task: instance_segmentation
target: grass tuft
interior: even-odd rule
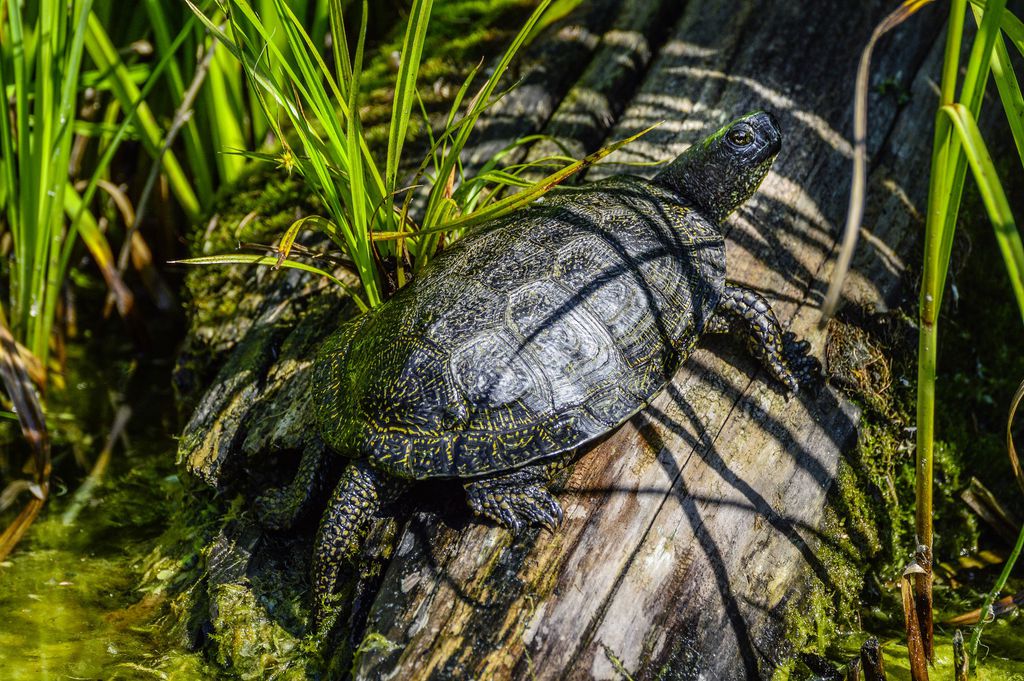
[[[471,96],[480,67],[472,70],[454,97],[443,131],[429,133],[431,146],[407,187],[402,176],[409,163],[402,155],[414,115],[426,115],[418,86],[433,1],[414,0],[410,9],[394,84],[387,143],[382,164],[372,153],[363,129],[360,111],[368,5],[362,2],[354,52],[349,48],[341,0],[328,2],[333,68],[328,66],[317,42],[283,0],[268,3],[260,14],[248,0],[231,0],[226,4],[224,25],[191,1],[188,5],[204,25],[243,66],[274,136],[283,148],[277,159],[300,176],[326,209],[327,216],[292,225],[280,242],[277,259],[252,258],[250,262],[287,264],[297,230],[304,225],[321,230],[345,255],[360,279],[361,293],[349,291],[361,309],[374,308],[424,267],[439,250],[468,228],[515,211],[637,136],[567,166],[564,158],[544,159],[561,167],[535,184],[518,179],[525,166],[501,170],[489,163],[475,176],[467,177],[460,158],[482,113],[503,95],[498,87],[515,56],[543,22],[552,0],[540,1],[483,82]],[[286,39],[278,40],[265,28],[267,21],[279,27]],[[511,185],[522,190],[499,201],[500,190]],[[422,210],[413,211],[413,195],[425,197]],[[215,261],[192,259],[187,264],[208,264]]]

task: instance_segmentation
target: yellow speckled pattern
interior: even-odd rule
[[[547,488],[549,477],[547,468],[542,466],[530,466],[491,477],[473,479],[465,483],[468,504],[474,512],[518,533],[527,524],[539,524],[553,531],[562,518],[562,509]]]
[[[314,596],[313,619],[314,628],[318,627],[324,615],[330,611],[330,600],[334,585],[342,568],[355,562],[361,542],[365,537],[369,522],[379,507],[382,482],[379,474],[363,462],[355,462],[347,466],[331,497],[327,510],[321,520],[316,539],[316,550],[313,561],[313,580]]]

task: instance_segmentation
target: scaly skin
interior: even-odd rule
[[[367,533],[370,522],[380,507],[383,495],[401,484],[376,471],[362,461],[355,461],[346,467],[332,495],[316,536],[312,570],[314,597],[312,620],[314,631],[318,631],[325,618],[331,611],[331,597],[339,575],[343,569],[356,564],[360,547]]]
[[[563,513],[558,503],[548,490],[549,476],[546,466],[532,465],[496,476],[468,481],[464,485],[469,506],[476,514],[487,518],[517,534],[528,524],[542,525],[552,531],[562,521]]]
[[[784,333],[768,301],[754,290],[728,283],[717,309],[705,328],[704,333],[733,333],[746,335],[748,348],[776,380],[782,383],[791,392],[796,393],[801,383],[811,383],[820,373],[820,364],[816,358],[807,355],[811,345],[805,341],[798,341],[795,335],[789,332]]]
[[[328,468],[323,447],[308,446],[303,452],[297,471],[291,483],[283,488],[270,490],[256,500],[255,509],[261,524],[268,529],[279,530],[290,528],[312,499],[323,488],[325,469]]]

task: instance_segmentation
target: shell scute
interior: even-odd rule
[[[450,365],[453,379],[466,402],[473,405],[477,416],[520,402],[539,413],[551,408],[550,388],[536,369],[516,348],[516,341],[507,333],[481,332],[453,352]]]
[[[625,367],[613,338],[601,321],[579,304],[577,293],[550,282],[539,282],[525,287],[513,295],[509,308],[510,325],[521,337],[522,353],[532,357],[534,365],[540,368],[549,386],[554,410],[559,411],[582,404],[589,396],[587,389],[594,383],[623,373]]]

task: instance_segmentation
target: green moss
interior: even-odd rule
[[[784,619],[786,640],[790,642],[796,652],[811,651],[815,652],[827,650],[835,636],[835,623],[840,622],[851,622],[856,618],[857,600],[863,585],[861,572],[858,568],[857,551],[844,525],[844,518],[831,506],[826,509],[821,529],[822,535],[827,538],[819,545],[817,554],[831,582],[827,585],[815,576],[808,577],[807,588],[799,600],[790,604],[786,609]]]
[[[771,681],[787,681],[792,677],[796,664],[796,659],[790,658],[773,670],[771,678]]]
[[[1024,681],[1024,660],[1019,655],[1008,658],[998,655],[987,655],[975,674],[971,676],[973,681]],[[884,667],[889,681],[910,681],[911,676],[905,648],[902,643],[895,641],[883,647]],[[955,679],[951,637],[940,632],[936,641],[935,662],[929,671],[932,679]],[[1020,646],[1020,633],[1018,632],[1014,642],[1015,646]]]
[[[425,104],[430,110],[442,105],[455,93],[445,91],[453,86],[457,90],[470,69],[483,58],[496,54],[514,36],[516,31],[536,5],[536,0],[453,0],[435,4],[429,22],[419,79]],[[388,37],[378,45],[363,73],[362,88],[369,104],[386,102],[386,116],[390,116],[391,93],[398,70],[397,56],[401,51],[406,23],[398,21]],[[366,127],[371,129],[379,120],[372,115],[365,118]]]
[[[420,92],[424,106],[434,125],[442,123],[452,99],[472,69],[483,59],[490,59],[502,52],[537,5],[537,0],[451,0],[443,3],[435,3],[430,19],[419,76]],[[361,112],[370,148],[383,149],[387,141],[387,124],[391,116],[391,99],[405,27],[402,21],[376,49],[363,75],[364,107]],[[543,20],[535,27],[531,40],[545,27],[565,15],[580,4],[580,0],[559,0],[550,7]],[[418,114],[414,112],[410,134],[414,142],[423,140],[425,130]],[[519,77],[523,59],[518,58],[512,63],[508,86]],[[469,93],[481,86],[485,77],[479,74]]]
[[[366,654],[370,654],[377,653],[386,654],[398,649],[400,647],[380,633],[371,631],[366,633],[356,650],[354,654],[350,673],[353,678],[356,677],[362,657]]]
[[[858,632],[865,626],[869,631],[897,635],[902,625],[902,608],[896,586],[914,541],[914,434],[906,414],[913,409],[913,391],[906,385],[885,399],[891,406],[883,412],[865,405],[857,447],[840,465],[823,518],[817,555],[826,567],[830,585],[811,576],[808,594],[786,610],[787,638],[797,651],[846,656],[852,639],[857,643],[867,636]],[[979,531],[975,521],[958,497],[965,484],[963,479],[964,453],[955,443],[944,439],[936,442],[934,520],[936,528],[935,555],[940,561],[976,549]],[[895,354],[892,359],[901,374],[912,356]],[[872,396],[872,405],[878,405],[877,395]]]
[[[215,587],[211,596],[215,604],[212,622],[215,633],[211,635],[215,659],[221,666],[230,667],[235,675],[244,680],[272,678],[286,680],[293,679],[297,681],[307,677],[301,661],[299,640],[265,615],[266,611],[256,600],[252,590],[238,584],[223,584]]]
[[[166,366],[115,359],[130,356],[130,347],[118,345],[126,339],[99,338],[69,346],[71,372],[67,377],[67,390],[50,392],[50,421],[56,430],[54,493],[21,545],[0,567],[0,602],[7,617],[0,631],[0,665],[5,679],[39,679],[57,673],[62,677],[118,679],[155,678],[182,679],[209,678],[214,674],[202,658],[186,651],[179,631],[165,625],[173,604],[171,595],[188,582],[186,576],[196,565],[205,508],[198,497],[185,504],[183,487],[173,467],[170,401]],[[93,442],[101,442],[114,414],[109,399],[96,399],[97,391],[117,395],[134,409],[127,436],[131,446],[116,445],[106,472],[88,495],[76,499],[84,472],[69,457],[77,432],[91,434]],[[94,458],[98,446],[82,450]],[[73,418],[77,427],[66,428]],[[77,508],[73,517],[64,513]]]
[[[602,644],[602,646],[605,656],[611,664],[618,675],[625,681],[634,681],[634,678],[625,667],[621,659],[609,646]]]

